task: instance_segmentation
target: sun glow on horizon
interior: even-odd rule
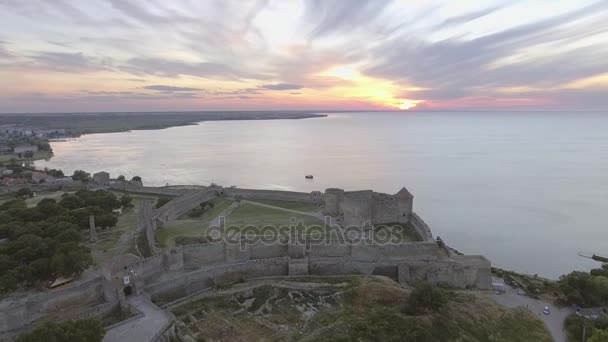
[[[407,110],[414,108],[420,103],[424,101],[420,100],[415,100],[405,99],[399,107],[400,109]]]

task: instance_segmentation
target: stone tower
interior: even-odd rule
[[[90,228],[89,235],[89,241],[92,242],[96,242],[97,240],[97,236],[95,222],[94,215],[90,215],[89,218],[89,230]]]

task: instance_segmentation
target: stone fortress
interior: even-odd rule
[[[404,284],[423,282],[448,285],[457,288],[491,289],[491,264],[484,256],[461,255],[433,236],[430,229],[413,210],[413,196],[405,187],[393,195],[366,191],[347,191],[340,189],[327,189],[325,193],[315,192],[311,193],[246,189],[213,186],[195,189],[174,190],[138,186],[127,188],[123,186],[119,190],[145,194],[173,194],[175,199],[154,210],[152,201],[139,201],[139,230],[143,232],[153,255],[145,260],[130,254],[117,256],[97,270],[89,272],[87,278],[66,286],[40,294],[0,302],[0,337],[13,333],[76,303],[85,307],[75,317],[99,316],[117,307],[129,310],[128,296],[144,296],[154,302],[168,303],[183,300],[195,294],[212,290],[218,287],[262,277],[358,275],[384,275]],[[344,244],[334,240],[330,243],[305,245],[294,243],[256,243],[243,245],[222,242],[183,245],[168,249],[159,248],[155,240],[155,231],[159,229],[171,229],[167,224],[201,204],[217,197],[235,198],[241,200],[269,200],[317,204],[323,216],[330,216],[336,230],[354,225],[406,224],[413,228],[420,238],[416,241],[407,241],[397,244]]]

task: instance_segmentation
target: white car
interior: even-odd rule
[[[544,306],[543,313],[543,314],[548,315],[550,314],[550,310],[549,306]]]

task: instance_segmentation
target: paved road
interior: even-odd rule
[[[503,294],[493,294],[492,297],[497,303],[510,308],[519,307],[525,307],[534,314],[538,316],[545,324],[552,336],[555,342],[567,342],[566,332],[563,329],[563,324],[566,317],[575,312],[570,308],[560,308],[552,305],[544,301],[533,299],[522,294],[516,289],[514,289],[505,285],[507,292]],[[550,306],[550,315],[544,315],[543,313],[544,306]]]
[[[102,342],[143,342],[152,341],[153,338],[163,331],[171,319],[165,311],[160,309],[146,298],[142,296],[134,296],[128,298],[128,302],[144,314],[142,317],[117,326],[107,331],[105,336]]]

